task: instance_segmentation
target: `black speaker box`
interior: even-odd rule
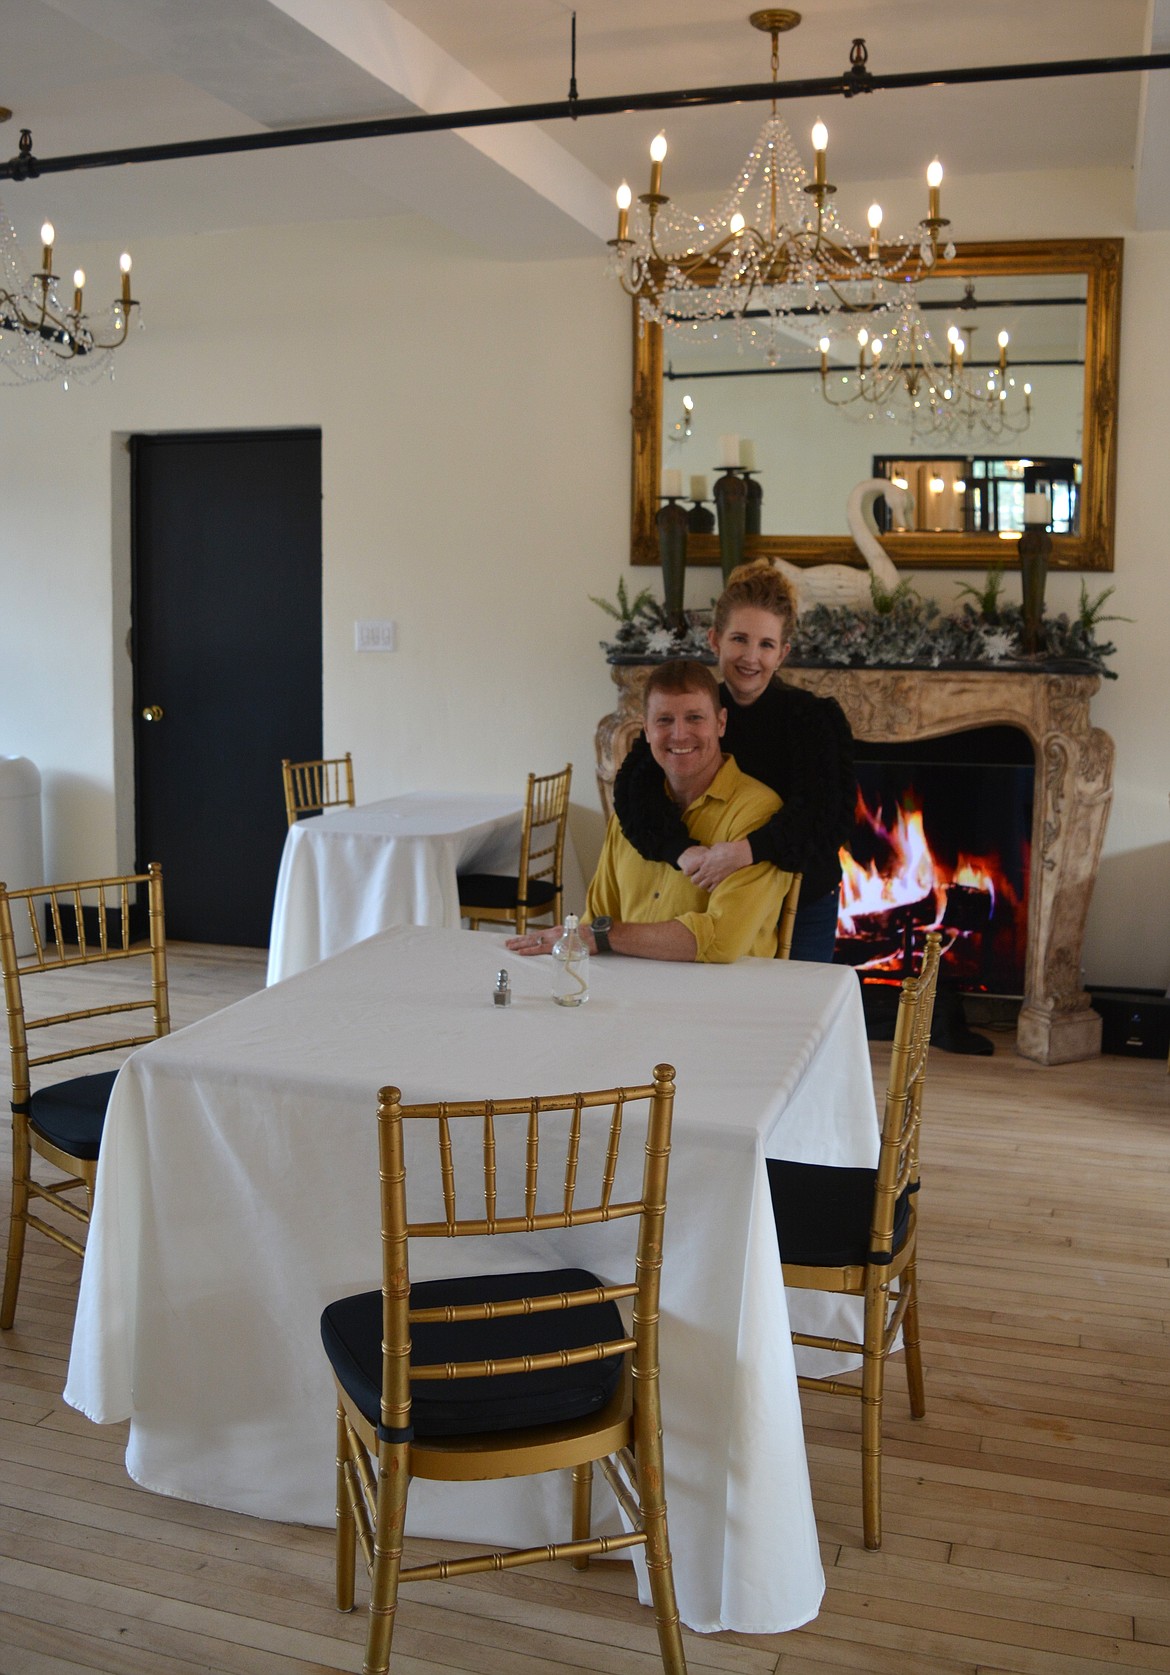
[[[1090,986],[1088,990],[1094,1008],[1103,1019],[1102,1052],[1109,1055],[1165,1059],[1170,1051],[1170,999],[1162,991],[1156,990]]]

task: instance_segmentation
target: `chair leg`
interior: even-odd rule
[[[661,1658],[665,1675],[686,1675],[686,1664],[675,1591],[667,1525],[660,1411],[657,1400],[643,1397],[640,1407],[651,1409],[636,1416],[635,1453],[639,1496],[646,1539],[646,1560]]]
[[[346,1485],[346,1467],[348,1456],[348,1443],[345,1411],[339,1404],[337,1411],[336,1472],[336,1528],[335,1549],[337,1610],[344,1612],[350,1612],[354,1606],[356,1534],[353,1517],[350,1510]]]
[[[397,1604],[408,1487],[408,1444],[384,1444],[379,1447],[377,1505],[367,1641],[363,1675],[387,1675],[389,1664]]]
[[[572,1511],[572,1537],[574,1541],[588,1539],[591,1532],[592,1463],[587,1461],[573,1469],[572,1476],[573,1488]],[[587,1570],[589,1562],[588,1555],[577,1555],[572,1558],[573,1569]]]
[[[902,1326],[903,1342],[911,1415],[916,1419],[925,1415],[925,1393],[920,1344],[915,1260],[911,1259],[903,1273],[901,1283],[907,1294],[908,1299]]]
[[[880,1548],[882,1531],[881,1497],[882,1409],[885,1360],[883,1345],[888,1307],[888,1286],[882,1285],[874,1295],[866,1296],[862,1380],[862,1469],[864,1546],[871,1550]]]
[[[31,1149],[26,1121],[22,1116],[13,1112],[13,1153],[10,1225],[2,1302],[0,1302],[0,1328],[9,1329],[13,1325],[21,1275],[27,1226],[28,1182],[31,1165]]]

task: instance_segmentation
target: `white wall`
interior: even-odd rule
[[[362,798],[426,786],[517,787],[528,770],[575,763],[574,836],[588,872],[602,825],[593,778],[593,730],[614,692],[597,646],[608,623],[586,596],[656,580],[653,570],[628,571],[630,345],[627,306],[598,260],[516,265],[486,262],[418,220],[158,241],[135,252],[148,329],[120,354],[115,383],[63,393],[55,387],[0,392],[6,421],[0,459],[0,754],[27,754],[43,771],[49,874],[74,876],[131,860],[125,758],[115,747],[129,726],[125,512],[118,437],[145,430],[320,425],[324,436],[324,709],[326,750],[353,749]],[[1170,236],[1128,238],[1125,261],[1117,575],[1089,579],[1092,591],[1116,583],[1119,682],[1104,684],[1094,715],[1117,739],[1117,793],[1086,949],[1089,980],[1164,987],[1170,979],[1165,903],[1170,899],[1170,739],[1163,690],[1170,579],[1164,555],[1164,438],[1170,426],[1170,355],[1162,328]],[[1115,177],[1025,180],[1019,197],[994,183],[971,183],[946,206],[968,236],[1126,232]],[[391,616],[399,623],[400,652],[380,658],[352,651],[354,617]],[[1049,594],[1054,609],[1076,602],[1080,578],[1055,576]],[[955,576],[918,573],[918,586],[950,600]],[[689,580],[693,599],[710,598],[718,572],[704,569]],[[117,252],[87,251],[91,271],[112,271]]]

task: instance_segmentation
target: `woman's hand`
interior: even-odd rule
[[[693,846],[682,853],[679,859],[680,868],[698,888],[709,892],[734,872],[752,864],[751,848],[747,838],[730,842],[720,842],[710,846]]]

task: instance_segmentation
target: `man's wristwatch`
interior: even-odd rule
[[[601,954],[608,954],[613,952],[609,938],[609,933],[612,927],[613,921],[611,916],[604,915],[593,918],[590,926],[597,952]]]

